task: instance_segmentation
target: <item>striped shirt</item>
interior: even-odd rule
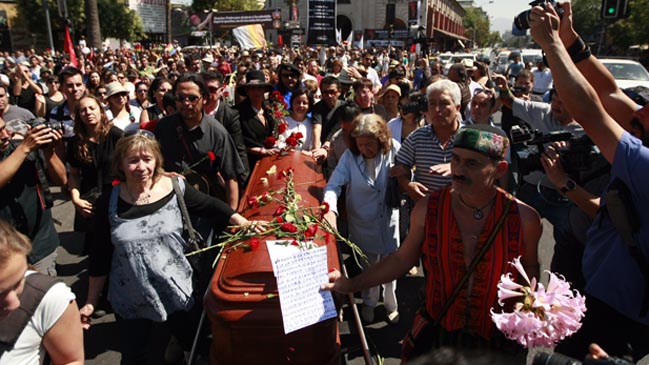
[[[451,176],[446,177],[436,174],[431,174],[429,171],[430,167],[439,164],[450,163],[452,149],[454,145],[454,134],[445,148],[434,132],[431,125],[427,125],[412,132],[403,142],[400,150],[397,155],[397,162],[411,168],[415,167],[414,176],[414,181],[421,183],[431,191],[434,191],[451,183]]]

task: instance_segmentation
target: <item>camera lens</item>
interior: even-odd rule
[[[529,20],[529,16],[531,12],[531,10],[526,10],[517,15],[514,19],[514,24],[517,29],[521,31],[522,31],[526,30],[530,28]]]

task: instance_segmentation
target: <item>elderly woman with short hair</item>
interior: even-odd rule
[[[386,203],[386,194],[388,190],[389,172],[400,144],[391,137],[388,127],[382,117],[376,114],[360,115],[355,121],[351,131],[349,149],[342,155],[325,188],[324,200],[331,207],[331,211],[324,217],[334,226],[338,212],[337,201],[344,187],[346,194],[346,208],[349,234],[349,238],[359,246],[368,258],[368,262],[363,262],[363,270],[398,249],[399,243],[399,211]],[[384,297],[388,323],[396,324],[399,318],[395,281],[383,285]],[[366,322],[374,322],[374,311],[381,293],[378,286],[362,291],[363,305],[361,315]]]

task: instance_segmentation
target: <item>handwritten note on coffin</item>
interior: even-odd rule
[[[295,252],[293,248],[286,248],[291,252],[288,256],[278,255],[270,255],[273,261],[273,256],[277,257],[273,263],[274,272],[276,277],[285,334],[289,333],[336,316],[336,311],[331,292],[320,292],[320,285],[327,282],[327,255],[326,246]],[[266,241],[270,251],[279,249],[274,241]]]

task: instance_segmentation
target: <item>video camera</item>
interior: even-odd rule
[[[611,357],[600,359],[588,359],[583,362],[558,353],[551,353],[539,352],[535,354],[532,363],[534,365],[604,365],[632,365],[632,363],[621,358]]]
[[[49,128],[53,130],[60,131],[62,132],[64,128],[64,125],[62,121],[54,120],[48,120],[38,117],[40,118],[34,118],[27,121],[25,122],[33,128],[43,124],[45,124],[47,128]]]
[[[530,12],[531,14],[531,9],[524,11],[514,17],[514,26],[520,31],[524,31],[530,28],[529,20]],[[533,7],[545,4],[547,4],[553,7],[561,19],[563,15],[563,9],[557,5],[554,0],[535,0],[529,3],[530,7]]]
[[[589,170],[594,157],[600,155],[599,151],[588,136],[576,137],[571,132],[551,132],[547,134],[543,134],[540,130],[533,129],[528,126],[512,126],[510,133],[510,139],[512,146],[519,145],[523,145],[527,148],[519,149],[514,148],[518,163],[518,172],[522,175],[526,175],[533,171],[544,171],[540,160],[541,154],[545,151],[544,144],[553,142],[564,141],[568,142],[568,147],[559,150],[561,164],[569,175],[575,176],[577,172]]]

